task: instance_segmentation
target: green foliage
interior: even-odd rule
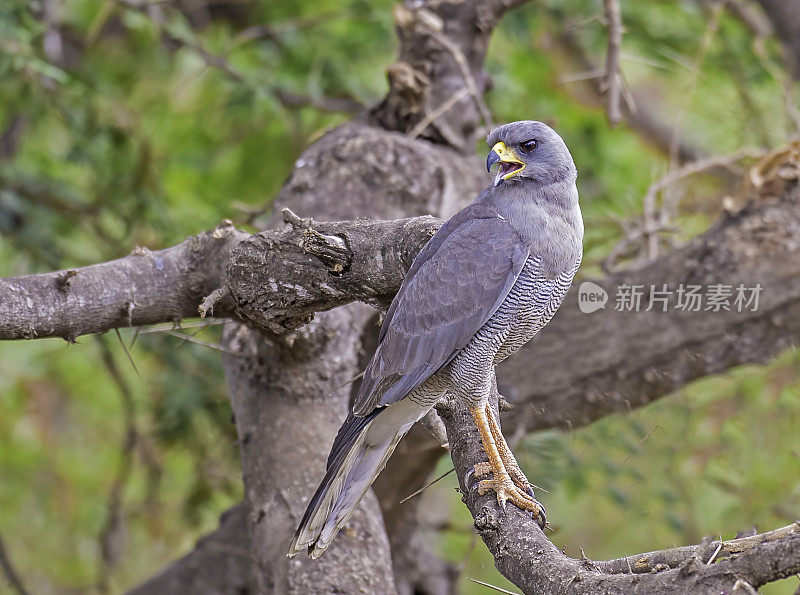
[[[326,97],[349,97],[367,106],[379,100],[386,88],[384,71],[396,54],[390,1],[220,2],[184,14],[165,2],[144,11],[111,1],[79,0],[51,3],[6,0],[0,4],[0,275],[8,276],[83,265],[122,256],[139,244],[154,248],[170,245],[228,218],[244,222],[246,210],[269,205],[304,146],[350,116],[316,109],[312,104]],[[242,497],[236,438],[217,352],[159,333],[135,334],[122,333],[141,378],[113,334],[103,338],[121,378],[115,379],[100,343],[88,336],[74,346],[53,340],[0,345],[0,531],[32,593],[97,590],[112,487],[121,478],[122,530],[111,536],[123,545],[110,570],[110,588],[114,593],[153,573],[216,524],[219,513]],[[749,368],[706,380],[641,411],[608,419],[574,433],[547,432],[525,439],[522,459],[531,477],[551,492],[542,497],[557,528],[554,540],[575,555],[579,546],[595,559],[697,541],[705,534],[731,535],[753,523],[764,529],[792,520],[800,507],[800,487],[796,479],[800,410],[794,353],[765,369]],[[646,188],[669,169],[669,158],[627,124],[612,130],[585,81],[564,82],[586,70],[565,47],[561,34],[567,31],[589,59],[601,66],[607,41],[600,0],[553,0],[525,5],[494,34],[487,65],[495,86],[487,98],[497,121],[532,118],[554,122],[575,155],[587,231],[584,275],[599,274],[599,264],[624,235],[619,222],[640,219]],[[781,144],[789,132],[781,87],[783,69],[774,39],[757,44],[743,24],[724,11],[714,32],[715,17],[692,1],[668,0],[657,2],[622,2],[625,33],[622,66],[627,83],[668,128],[678,121],[681,139],[707,155]],[[442,551],[452,560],[465,563],[463,592],[486,592],[466,576],[507,587],[480,544],[472,549],[471,522],[452,490],[452,477],[430,492],[452,505],[452,531],[443,532]],[[703,230],[716,217],[728,180],[709,177],[678,186],[677,243]],[[306,96],[311,106],[286,106],[286,93]],[[201,330],[199,340],[218,342],[218,326]],[[131,426],[139,436],[129,453],[124,446]],[[771,592],[791,592],[795,586],[785,582]]]

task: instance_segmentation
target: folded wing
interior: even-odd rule
[[[367,416],[376,408],[392,404],[403,398],[451,360],[469,341],[498,308],[513,286],[528,256],[528,249],[505,219],[495,215],[476,218],[467,211],[454,218],[437,233],[419,254],[389,310],[380,332],[378,348],[366,369],[360,390],[353,407],[354,416]]]

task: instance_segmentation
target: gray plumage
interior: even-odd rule
[[[485,402],[494,379],[494,366],[524,345],[551,319],[564,297],[581,260],[583,227],[575,182],[577,173],[570,153],[561,138],[542,122],[524,121],[499,126],[486,137],[490,147],[508,150],[512,163],[505,161],[493,150],[486,165],[501,162],[495,182],[472,203],[447,222],[419,253],[386,315],[380,331],[378,347],[366,369],[360,390],[331,450],[326,474],[301,521],[288,555],[308,549],[312,557],[320,556],[345,524],[401,438],[446,392],[472,405]]]

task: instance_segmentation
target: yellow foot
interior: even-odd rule
[[[524,474],[516,464],[515,460],[513,466],[509,465],[506,468],[515,486],[532,498],[534,497],[533,489],[535,486],[529,482]],[[484,477],[493,473],[490,463],[488,461],[475,464],[472,469],[472,471],[467,479]]]
[[[521,509],[526,510],[532,513],[534,518],[542,529],[547,524],[545,511],[541,504],[530,495],[515,485],[509,476],[500,479],[494,478],[480,481],[478,485],[478,494],[483,495],[493,490],[496,494],[498,502],[503,510],[505,509],[505,503],[509,501]],[[479,476],[476,469],[475,475]]]
[[[472,470],[472,474],[475,478],[479,478],[484,477],[492,473],[492,469],[490,464],[488,461],[475,464]]]

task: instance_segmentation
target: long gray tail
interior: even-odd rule
[[[327,549],[341,527],[346,524],[372,483],[383,468],[401,438],[427,410],[407,399],[390,406],[377,409],[365,417],[356,417],[350,414],[339,431],[329,457],[326,474],[310,502],[298,528],[287,555],[291,557],[302,551],[307,551],[312,558],[317,558]]]

